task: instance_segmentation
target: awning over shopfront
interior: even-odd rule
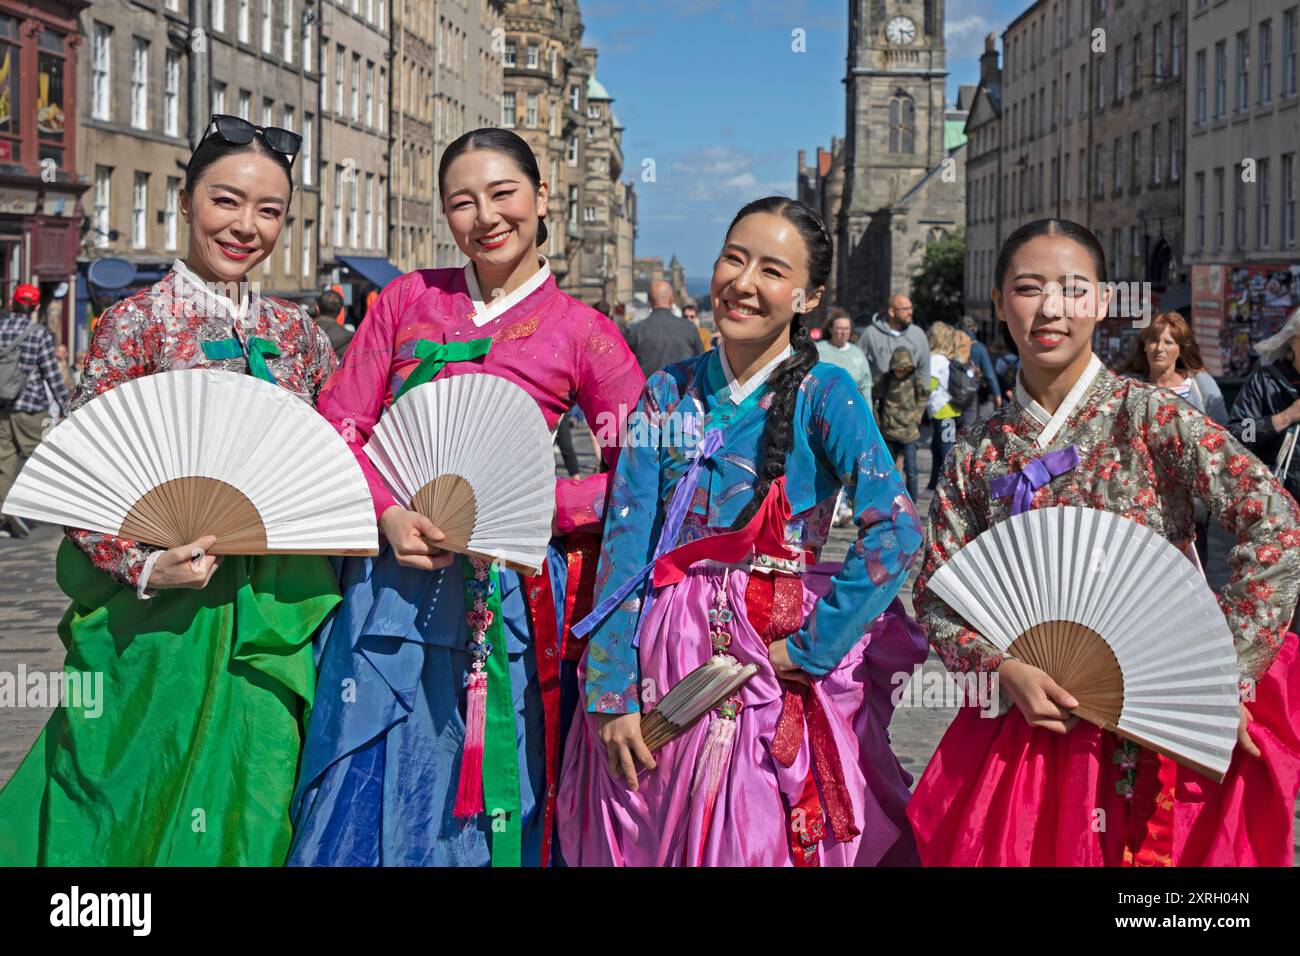
[[[385,258],[373,257],[340,256],[338,261],[345,266],[381,290],[388,284],[402,275],[401,271]]]

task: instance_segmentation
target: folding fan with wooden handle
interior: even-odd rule
[[[555,466],[551,434],[535,400],[516,384],[492,374],[475,373],[448,377],[422,384],[403,394],[378,422],[365,451],[400,503],[424,515],[447,536],[438,547],[501,563],[527,575],[540,573],[551,536],[555,502]]]
[[[371,496],[357,459],[333,427],[308,404],[285,389],[253,377],[220,370],[192,369],[159,373],[127,381],[86,403],[50,432],[26,464],[4,502],[3,513],[139,541],[164,548],[181,547],[209,534],[218,539],[209,552],[222,555],[296,554],[377,555],[378,537]]]
[[[757,664],[744,665],[730,655],[724,654],[714,656],[686,676],[658,701],[653,710],[643,715],[640,726],[642,737],[648,749],[653,752],[687,731],[694,723],[745,684],[760,669]]]
[[[1236,743],[1239,718],[1238,669],[1231,631],[1214,595],[1196,566],[1171,543],[1143,525],[1109,512],[1076,506],[1030,510],[998,523],[971,541],[931,576],[928,587],[998,649],[1043,670],[1080,702],[1076,715],[1220,781],[1225,776]]]

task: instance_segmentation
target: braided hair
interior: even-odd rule
[[[818,360],[817,348],[799,314],[795,314],[788,330],[793,352],[773,373],[768,383],[772,397],[760,443],[756,483],[753,496],[738,516],[732,527],[738,529],[748,523],[757,512],[774,481],[784,475],[788,456],[793,447],[794,412],[797,394],[804,379]],[[740,210],[729,227],[728,234],[746,217],[760,212],[781,216],[795,226],[805,243],[808,261],[809,279],[805,292],[810,297],[813,292],[823,289],[829,277],[833,253],[832,240],[818,214],[806,203],[779,196],[772,196],[749,203]]]

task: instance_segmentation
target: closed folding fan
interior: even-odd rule
[[[1109,512],[1077,507],[1058,507],[1027,511],[998,523],[975,538],[932,575],[928,587],[998,649],[1043,670],[1080,702],[1073,713],[1219,781],[1226,773],[1237,737],[1239,706],[1237,662],[1230,629],[1214,595],[1197,568],[1182,552],[1149,528]]]
[[[729,654],[715,655],[680,681],[658,702],[653,710],[643,716],[640,726],[643,740],[652,753],[683,733],[706,713],[728,698],[760,669],[756,664],[743,665]]]
[[[312,407],[284,389],[251,376],[217,370],[193,369],[160,373],[128,381],[89,401],[51,431],[24,467],[4,503],[3,513],[118,536],[166,548],[181,547],[209,534],[217,538],[211,554],[378,554],[378,539],[372,501],[358,461],[341,437]]]
[[[428,517],[446,536],[439,547],[499,562],[527,574],[539,574],[545,559],[555,507],[555,470],[552,436],[534,399],[513,382],[488,374],[464,374],[419,385],[402,395],[380,419],[365,450],[401,504]]]

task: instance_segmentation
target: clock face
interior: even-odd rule
[[[886,24],[886,37],[892,43],[898,45],[907,45],[913,43],[916,38],[916,27],[912,20],[905,16],[896,16]]]

